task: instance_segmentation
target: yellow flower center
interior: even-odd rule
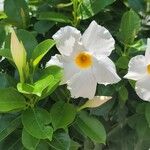
[[[75,59],[75,62],[77,66],[83,69],[91,67],[93,63],[92,55],[90,53],[86,52],[82,52],[78,54]]]
[[[147,66],[147,71],[149,75],[150,73],[150,64],[148,65]]]

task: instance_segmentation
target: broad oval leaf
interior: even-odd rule
[[[70,124],[74,121],[76,113],[76,109],[75,108],[72,104],[66,103],[62,101],[60,101],[56,103],[52,106],[50,113],[52,118],[52,124],[55,130],[60,128],[64,128],[64,129]]]
[[[120,30],[118,36],[121,41],[126,45],[130,45],[133,44],[135,38],[140,29],[140,19],[138,15],[132,10],[125,12],[123,16],[121,21]]]
[[[41,140],[37,139],[29,134],[25,129],[23,129],[22,134],[22,143],[25,148],[29,150],[35,150],[40,141]]]
[[[145,116],[147,121],[149,125],[150,128],[150,106],[149,102],[146,106],[145,112]]]
[[[105,129],[101,123],[101,122],[96,119],[92,117],[88,116],[88,114],[84,112],[81,112],[75,122],[75,124],[84,134],[85,135],[92,139],[94,141],[98,143],[102,143],[104,144],[106,140],[106,134]]]
[[[50,115],[45,109],[39,108],[34,108],[36,109],[32,108],[34,109],[27,109],[27,110],[23,112],[22,118],[22,122],[24,127],[26,131],[34,137],[38,139],[47,139],[52,140],[52,138],[53,130],[51,126],[48,125],[51,123],[51,119]]]
[[[26,108],[26,102],[24,97],[14,89],[12,88],[6,88],[4,89],[0,89],[0,112],[6,112],[18,109],[22,109]]]

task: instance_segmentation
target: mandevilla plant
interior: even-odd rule
[[[150,147],[150,86],[149,82],[150,78],[150,6],[150,0],[44,0],[2,0],[0,3],[0,150],[148,150]]]

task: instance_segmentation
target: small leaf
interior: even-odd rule
[[[130,45],[133,44],[134,40],[136,37],[136,36],[140,29],[140,19],[138,15],[132,10],[125,12],[123,16],[121,21],[120,30],[118,36],[121,41],[126,45]]]
[[[122,86],[119,91],[119,96],[120,100],[124,103],[127,101],[128,97],[128,91],[125,86]]]
[[[0,112],[6,112],[18,109],[22,109],[26,108],[26,102],[24,97],[14,89],[12,88],[6,88],[4,89],[0,89]]]
[[[93,16],[99,12],[107,6],[113,3],[114,2],[116,1],[114,0],[82,0],[81,4],[80,5],[78,15],[82,20],[87,19]]]
[[[48,125],[51,123],[51,119],[50,114],[44,109],[40,108],[36,108],[34,109],[27,109],[27,110],[23,112],[22,118],[22,122],[24,127],[26,131],[34,137],[38,139],[47,139],[52,140],[52,138],[53,130],[51,126]]]
[[[55,130],[60,128],[64,128],[64,129],[70,124],[74,121],[76,113],[76,109],[75,108],[72,104],[66,103],[62,101],[60,101],[56,103],[52,106],[50,113],[52,118],[52,124]]]
[[[10,50],[8,49],[0,49],[0,56],[7,58],[9,60],[13,61],[12,55]]]
[[[55,41],[51,39],[47,39],[49,40],[46,40],[37,45],[38,46],[34,49],[32,54],[33,66],[36,67],[41,60],[48,51],[55,45]]]
[[[41,20],[47,20],[56,22],[67,23],[71,23],[71,20],[66,16],[60,13],[52,12],[44,12],[40,13],[40,14],[38,19]]]
[[[119,57],[119,58],[116,63],[117,67],[123,69],[127,69],[128,68],[129,58],[126,56],[123,56]]]
[[[96,119],[87,115],[88,114],[84,112],[80,112],[79,116],[78,117],[75,122],[75,124],[84,134],[85,135],[89,137],[89,138],[95,142],[99,143],[103,143],[104,144],[106,140],[106,133],[104,128],[100,121],[99,121]]]
[[[25,148],[29,150],[35,150],[37,146],[38,145],[40,140],[35,138],[28,133],[25,129],[23,129],[22,134],[22,143]]]
[[[70,144],[70,138],[68,134],[64,132],[59,132],[61,131],[57,132],[53,135],[53,139],[49,144],[52,149],[63,150],[69,150]]]
[[[89,108],[87,107],[91,108],[94,108],[100,106],[105,103],[113,97],[103,96],[96,96],[92,99],[87,101],[84,105],[80,106],[78,110],[84,109],[85,108]]]

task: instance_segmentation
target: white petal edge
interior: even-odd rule
[[[148,76],[146,76],[142,79],[137,81],[135,87],[136,92],[139,97],[143,100],[145,101],[149,101],[150,103],[150,86],[149,82],[150,80],[150,76],[146,75]]]
[[[94,65],[93,68],[93,72],[95,76],[96,80],[99,84],[105,84],[103,85],[112,84],[119,82],[121,79],[117,74],[115,66],[113,62],[107,57],[102,56],[100,57],[95,59]]]
[[[54,65],[61,67],[62,67],[62,64],[60,60],[61,60],[61,55],[56,54],[55,56],[52,56],[50,60],[46,63],[46,67],[48,67]]]
[[[146,61],[145,56],[141,55],[137,55],[139,56],[136,56],[132,58],[131,59],[129,62],[128,69],[128,73],[123,77],[125,78],[137,81],[138,80],[142,78],[143,78],[143,77],[146,73]]]
[[[81,34],[80,31],[73,27],[69,26],[65,26],[65,27],[59,29],[53,36],[53,38],[56,42],[56,46],[60,53],[63,55],[69,56],[76,48],[76,45],[78,45],[78,41],[79,42],[81,38]]]
[[[71,80],[70,80],[67,82],[68,88],[69,89],[71,93],[71,97],[76,98],[80,97],[92,99],[94,97],[96,90],[96,88],[97,84],[95,79],[91,71],[92,70],[86,70],[82,71],[79,71],[81,72],[77,74],[72,77]]]
[[[148,38],[147,41],[147,46],[145,54],[146,59],[146,63],[149,64],[150,64],[150,38]]]
[[[82,42],[85,48],[89,51],[95,54],[96,55],[104,55],[109,56],[114,48],[115,42],[115,41],[109,31],[104,27],[99,25],[94,21],[92,21],[89,26],[83,34],[82,38]]]

